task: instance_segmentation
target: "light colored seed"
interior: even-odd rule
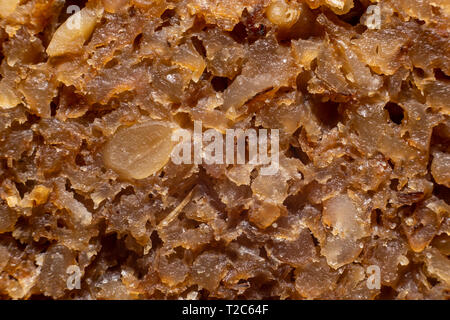
[[[135,125],[130,127],[119,129],[105,147],[103,156],[105,165],[118,173],[124,178],[143,179],[159,171],[169,160],[174,144],[171,140],[172,133],[176,126],[170,123],[154,121],[150,121],[145,123]]]
[[[300,8],[296,5],[291,3],[288,3],[284,0],[276,0],[271,3],[267,9],[266,14],[267,18],[273,23],[277,25],[282,28],[288,28],[295,24],[298,20],[300,16],[301,12]]]

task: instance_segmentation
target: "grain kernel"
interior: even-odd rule
[[[291,3],[288,3],[284,0],[277,0],[272,2],[268,8],[266,13],[269,20],[273,23],[277,25],[282,28],[288,28],[295,24],[298,20],[300,16],[301,12],[300,8]]]
[[[169,160],[173,145],[171,140],[171,136],[175,126],[169,123],[153,121],[135,125],[127,128],[119,129],[106,146],[104,153],[104,161],[106,165],[117,172],[122,176],[126,178],[143,179],[159,171]]]

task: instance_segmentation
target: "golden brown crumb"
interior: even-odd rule
[[[450,5],[448,1],[394,0],[153,0],[98,0],[78,1],[79,6],[56,0],[0,1],[0,299],[186,299],[448,299],[450,286],[450,147]],[[275,172],[264,171],[263,162],[239,161],[239,155],[252,155],[252,132],[266,138],[268,161],[278,159]],[[235,142],[231,133],[236,133],[238,155],[227,153],[225,162],[215,148],[213,161],[203,160],[213,146]],[[177,144],[185,136],[209,138],[210,144]],[[182,162],[173,160],[176,144],[183,153]]]

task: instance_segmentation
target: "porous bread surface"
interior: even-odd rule
[[[450,282],[450,189],[450,0],[229,0],[101,0],[79,1],[45,0],[0,0],[0,299],[449,299]],[[170,134],[179,127],[191,133],[195,121],[201,122],[204,130],[251,129],[279,130],[279,170],[273,175],[262,175],[260,164],[176,164],[169,158],[173,147]],[[378,267],[380,287],[370,283]],[[80,287],[73,286],[74,275],[80,275]]]

